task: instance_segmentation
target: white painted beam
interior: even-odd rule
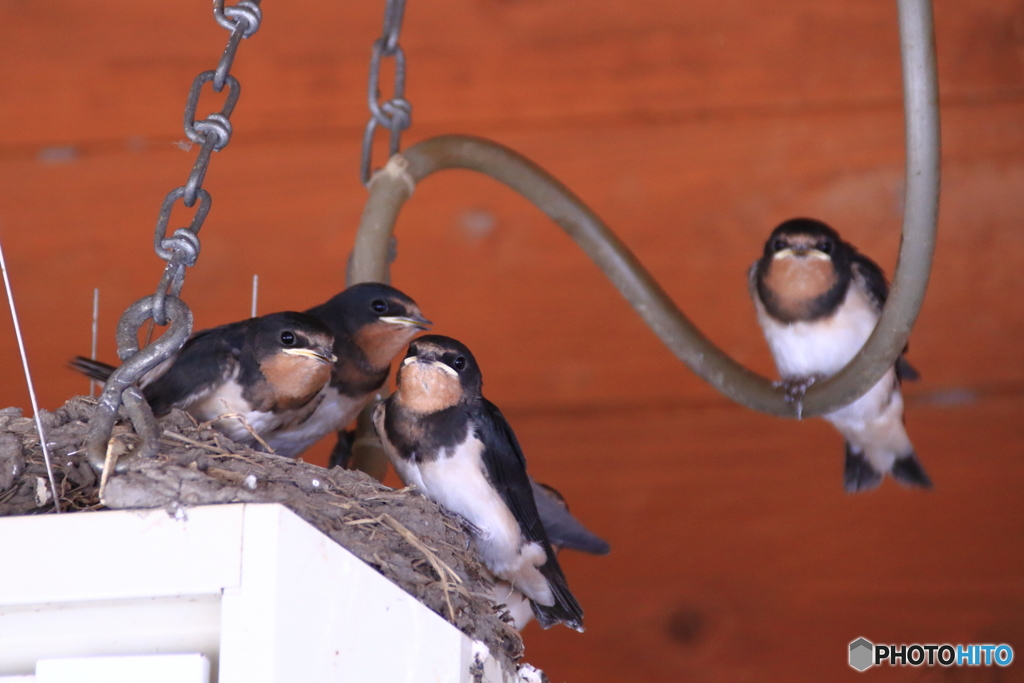
[[[516,679],[503,673],[485,649],[280,504],[245,504],[191,508],[174,517],[161,510],[96,512],[0,519],[5,555],[18,560],[0,563],[0,683],[13,683],[14,677],[46,683],[48,661],[71,658],[92,662],[137,659],[142,655],[172,654],[202,657],[219,683],[390,681],[414,683],[440,681],[475,683],[469,667],[477,656],[485,661],[482,682]],[[132,680],[156,680],[146,675]]]
[[[241,535],[244,505],[190,507],[176,518],[161,510],[87,512],[56,516],[38,515],[0,518],[0,534],[6,556],[17,560],[0,563],[0,606],[182,595],[218,594],[224,586],[237,586],[240,579]]]
[[[165,655],[75,658],[42,660],[36,666],[35,683],[210,683],[210,661],[198,654],[180,655]]]

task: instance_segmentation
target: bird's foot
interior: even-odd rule
[[[353,457],[353,446],[355,439],[355,431],[338,430],[338,439],[329,457],[328,464],[328,469],[335,467],[340,467],[344,469],[348,469]]]
[[[810,376],[787,378],[773,383],[773,386],[783,388],[786,402],[795,406],[797,419],[802,419],[803,403],[803,399],[806,392],[814,383],[825,377],[821,375],[810,375]]]

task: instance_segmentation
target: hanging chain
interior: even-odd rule
[[[412,104],[404,98],[406,67],[404,52],[398,43],[405,9],[405,0],[387,0],[382,35],[373,43],[369,76],[368,103],[371,115],[364,132],[361,162],[361,181],[368,186],[372,171],[372,150],[375,131],[378,125],[390,130],[389,143],[389,157],[399,153],[402,132],[411,125]],[[393,96],[385,101],[380,101],[380,69],[384,58],[395,58],[395,72]]]
[[[186,269],[196,263],[200,248],[198,233],[208,215],[212,200],[209,192],[202,187],[212,153],[221,150],[229,143],[232,131],[230,118],[240,94],[240,83],[229,73],[241,40],[250,37],[258,30],[262,17],[259,0],[242,0],[235,6],[225,7],[225,0],[213,0],[215,21],[231,32],[228,42],[216,69],[200,73],[194,80],[187,100],[184,117],[184,133],[194,143],[201,146],[186,184],[167,193],[160,209],[154,237],[154,250],[167,264],[155,294],[141,299],[130,306],[121,317],[117,330],[118,354],[122,362],[107,381],[92,420],[86,446],[88,458],[94,468],[102,469],[112,429],[122,405],[143,443],[135,452],[142,456],[156,454],[158,430],[151,410],[133,384],[148,371],[176,353],[190,336],[192,329],[192,313],[186,304],[178,298],[183,285]],[[200,120],[195,119],[203,86],[208,81],[216,93],[228,87],[227,97],[220,111]],[[173,207],[179,199],[189,209],[200,202],[189,227],[176,229],[168,238],[167,229]],[[139,349],[138,330],[150,318],[158,325],[170,327],[155,342]]]

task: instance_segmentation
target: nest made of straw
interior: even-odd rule
[[[246,502],[282,503],[474,639],[484,641],[510,672],[524,649],[518,633],[504,621],[486,596],[488,585],[471,540],[460,521],[431,501],[405,490],[391,490],[363,473],[335,468],[329,470],[297,460],[260,452],[234,443],[212,428],[197,425],[186,413],[176,410],[160,421],[163,432],[158,457],[128,460],[127,471],[109,478],[100,497],[100,479],[87,462],[82,448],[96,401],[87,397],[75,397],[54,412],[40,411],[50,452],[62,513],[107,509],[164,508],[173,513],[183,506]],[[54,505],[34,419],[22,417],[20,408],[0,409],[0,516],[53,512]],[[114,429],[113,448],[127,452],[139,441],[132,429],[119,423]]]

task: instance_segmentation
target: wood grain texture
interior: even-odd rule
[[[561,414],[509,415],[538,480],[560,482],[575,511],[610,539],[614,554],[600,560],[564,552],[560,560],[588,614],[586,635],[557,631],[526,633],[527,653],[556,680],[857,680],[845,660],[846,644],[862,635],[875,642],[1018,642],[1024,636],[1022,558],[1011,540],[1024,532],[1014,492],[1024,475],[1019,457],[1010,457],[1005,445],[1023,443],[1024,427],[1019,399],[1000,399],[954,409],[911,402],[907,427],[938,487],[931,493],[906,490],[888,481],[875,494],[851,497],[841,491],[842,441],[823,421],[781,423],[734,406],[610,411],[567,419]],[[899,668],[869,672],[883,680],[1004,680],[949,671],[947,678]],[[998,673],[1007,680],[1021,680],[1013,667]]]
[[[821,420],[799,424],[750,413],[728,403],[674,359],[580,250],[536,209],[487,178],[451,171],[424,181],[400,216],[394,283],[415,298],[439,331],[467,342],[483,366],[486,393],[511,419],[536,476],[564,491],[575,512],[614,543],[609,558],[565,557],[566,572],[587,613],[587,634],[530,629],[526,656],[554,680],[831,680],[851,676],[844,648],[859,635],[881,642],[1006,642],[1024,649],[1021,471],[1024,448],[1024,232],[1024,6],[1017,0],[935,1],[942,110],[943,183],[938,250],[928,296],[911,341],[910,359],[925,379],[908,387],[907,429],[938,488],[928,495],[887,484],[874,494],[848,498],[841,492],[841,439]],[[624,2],[617,0],[433,0],[409,5],[403,32],[415,118],[405,144],[446,132],[484,135],[517,149],[558,176],[610,224],[700,328],[738,359],[764,374],[775,375],[746,291],[745,273],[774,225],[797,214],[822,218],[892,273],[902,212],[903,129],[894,2]],[[102,0],[0,1],[0,226],[41,402],[51,408],[89,385],[65,368],[66,359],[88,351],[92,287],[101,288],[100,359],[113,360],[115,320],[129,303],[153,292],[163,266],[150,247],[157,211],[166,192],[184,182],[197,150],[182,150],[181,112],[195,73],[214,67],[226,39],[205,2],[151,3]],[[295,6],[266,1],[264,26],[240,47],[235,72],[243,84],[230,146],[214,156],[205,182],[215,201],[183,293],[202,328],[248,316],[251,274],[261,275],[261,311],[308,308],[339,291],[365,195],[357,177],[370,45],[380,29],[383,4],[312,1]],[[0,305],[0,405],[28,406],[7,309]],[[885,680],[992,681],[992,670],[895,670],[871,672]],[[185,225],[191,212],[177,206],[170,227]],[[221,102],[207,90],[203,113]],[[324,443],[309,458],[321,462],[330,446]],[[999,680],[1023,680],[1013,666]]]

